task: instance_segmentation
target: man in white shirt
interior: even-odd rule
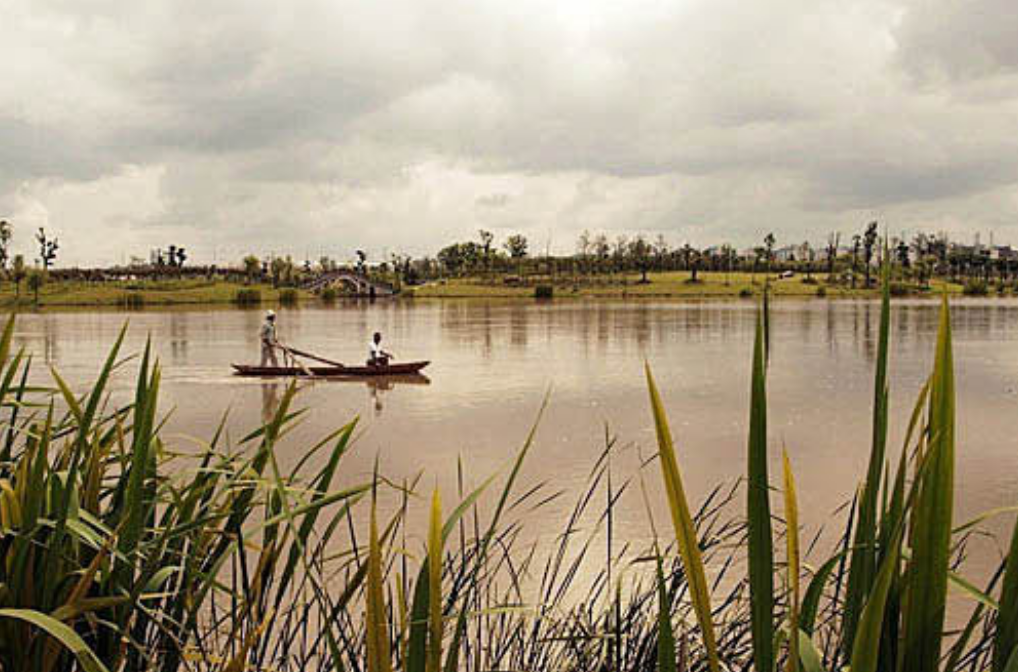
[[[276,333],[276,328],[275,321],[276,315],[274,311],[270,310],[266,314],[266,318],[261,328],[260,334],[261,348],[261,366],[265,367],[268,365],[275,367],[279,366],[275,351],[278,344]]]
[[[385,352],[381,347],[381,343],[382,337],[380,333],[375,332],[370,346],[368,365],[373,366],[378,366],[383,367],[388,366],[389,361],[393,356],[389,353]]]

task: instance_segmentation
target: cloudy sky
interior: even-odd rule
[[[31,232],[41,225],[61,238],[62,264],[113,263],[171,243],[186,245],[195,261],[234,261],[247,251],[347,258],[360,246],[378,257],[387,252],[432,253],[450,239],[475,237],[478,228],[528,234],[533,248],[571,251],[582,229],[705,245],[724,240],[747,246],[772,229],[781,241],[821,240],[830,230],[852,231],[876,217],[893,231],[944,230],[969,240],[976,232],[1018,245],[1018,13],[1011,0],[512,0],[144,0],[0,0],[0,216],[14,222],[18,250],[31,251]]]

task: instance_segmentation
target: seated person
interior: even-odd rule
[[[393,356],[381,349],[381,343],[382,337],[379,332],[375,332],[370,347],[368,365],[382,367],[388,366],[390,360]]]

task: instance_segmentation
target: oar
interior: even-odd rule
[[[278,345],[285,353],[289,354],[291,359],[295,365],[299,367],[307,377],[315,377],[315,374],[294,356],[297,353],[292,349],[280,343]]]
[[[346,366],[342,363],[327,359],[290,347],[291,348],[286,348],[290,353],[339,368],[346,368]]]

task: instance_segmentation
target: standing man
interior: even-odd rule
[[[270,364],[274,367],[279,366],[275,351],[278,345],[275,321],[276,315],[273,310],[268,310],[266,314],[266,318],[261,328],[260,334],[261,348],[261,366],[264,367]]]

